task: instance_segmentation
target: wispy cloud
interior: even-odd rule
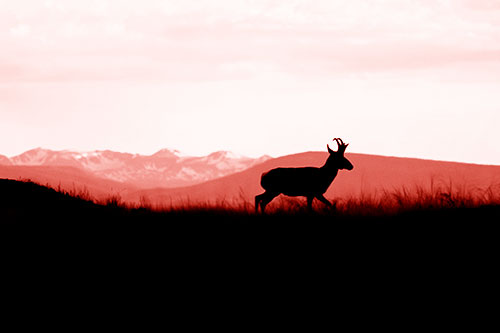
[[[0,59],[3,80],[124,80],[213,80],[245,78],[261,71],[287,72],[291,75],[321,75],[327,77],[341,72],[374,71],[389,71],[443,66],[459,62],[478,63],[499,61],[500,43],[500,12],[495,1],[387,1],[381,2],[368,1],[149,1],[139,7],[135,1],[54,1],[10,1],[0,9],[0,39],[5,51]],[[240,65],[252,63],[252,68]]]

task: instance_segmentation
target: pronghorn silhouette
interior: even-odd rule
[[[332,139],[337,142],[338,148],[336,152],[327,145],[329,156],[325,163],[322,167],[276,168],[262,174],[261,179],[261,186],[267,191],[255,197],[255,211],[258,212],[259,205],[263,214],[267,204],[280,194],[291,196],[305,196],[307,199],[308,210],[312,210],[312,203],[315,198],[319,200],[328,206],[333,206],[323,195],[329,187],[337,175],[339,170],[345,169],[349,170],[353,170],[353,165],[344,157],[344,153],[348,145],[339,138]]]

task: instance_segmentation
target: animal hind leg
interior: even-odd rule
[[[322,195],[318,195],[320,196],[316,196],[316,198],[325,204],[327,208],[330,212],[336,212],[337,210],[337,201],[335,201],[331,202]]]
[[[328,200],[321,194],[319,195],[317,195],[316,198],[323,203],[329,207],[332,207],[332,203]]]
[[[266,191],[266,192],[260,195],[260,202],[261,212],[263,213],[265,212],[265,208],[269,202],[270,202],[280,193]],[[256,206],[256,208],[258,212],[258,208]],[[257,199],[256,197],[256,201],[257,203]]]

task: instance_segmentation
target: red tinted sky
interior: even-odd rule
[[[13,155],[37,146],[54,149],[109,149],[148,154],[165,147],[178,149],[189,154],[202,154],[222,149],[254,156],[264,154],[279,155],[309,150],[322,150],[333,137],[343,136],[354,152],[500,164],[500,1],[466,0],[415,0],[371,1],[367,0],[267,1],[220,0],[214,1],[158,1],[0,0],[0,154]]]

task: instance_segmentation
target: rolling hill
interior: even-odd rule
[[[75,194],[85,194],[99,200],[118,195],[122,196],[126,196],[129,191],[135,193],[140,188],[128,183],[124,183],[102,178],[96,176],[79,168],[71,166],[26,166],[0,165],[0,178],[16,180],[30,180],[43,185]]]

